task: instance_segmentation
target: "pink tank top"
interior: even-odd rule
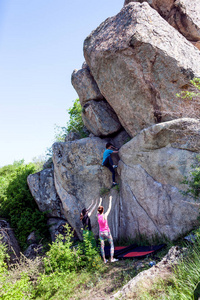
[[[108,224],[107,219],[105,219],[103,218],[103,214],[98,214],[98,217],[99,229],[101,232],[104,231],[110,231]]]

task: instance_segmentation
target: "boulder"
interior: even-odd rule
[[[165,235],[172,240],[178,238],[178,236],[191,230],[196,223],[199,212],[200,204],[195,202],[190,196],[183,196],[180,190],[185,190],[185,185],[181,184],[185,176],[187,176],[196,157],[200,149],[200,121],[192,119],[179,119],[155,125],[144,130],[125,145],[121,147],[120,152],[119,174],[121,179],[120,192],[121,211],[120,218],[120,236],[128,235],[133,237],[138,233],[150,236],[154,234]]]
[[[65,138],[65,142],[73,141],[81,138],[81,137],[80,133],[76,132],[72,132],[72,131],[68,133]]]
[[[88,101],[93,99],[98,100],[102,100],[103,98],[95,81],[88,68],[87,68],[85,64],[83,68],[79,70],[75,69],[72,74],[71,79],[72,84],[77,93],[79,97],[80,102],[82,106]]]
[[[52,157],[51,157],[44,163],[43,168],[43,169],[47,169],[50,168],[50,170],[53,166],[53,164]]]
[[[46,169],[34,174],[29,175],[27,178],[28,185],[32,195],[36,202],[40,211],[45,212],[47,212],[47,216],[50,217],[63,217],[61,202],[55,188],[54,183],[53,169],[52,168],[50,169]]]
[[[32,260],[36,259],[37,256],[41,256],[44,255],[45,252],[43,248],[42,244],[32,243],[34,244],[30,244],[27,249],[23,253],[25,257]]]
[[[84,53],[85,59],[102,94],[118,116],[120,122],[129,135],[133,137],[143,129],[156,123],[163,122],[182,117],[189,117],[190,108],[193,104],[189,101],[183,104],[183,100],[174,95],[188,85],[190,79],[200,76],[200,51],[189,42],[176,30],[171,26],[147,3],[133,3],[127,5],[115,16],[106,20],[95,30],[88,36],[84,42]],[[200,109],[198,104],[194,109],[197,117],[199,117]]]
[[[106,138],[103,139],[108,142],[109,142],[115,146],[115,147],[119,148],[129,141],[131,140],[131,138],[128,134],[123,128],[121,131],[114,135],[110,136]]]
[[[79,238],[82,239],[82,224],[80,220],[80,214],[83,208],[88,208],[93,200],[99,199],[100,195],[105,191],[110,188],[112,180],[111,177],[111,173],[107,168],[102,166],[101,164],[106,142],[98,137],[94,137],[92,138],[86,138],[66,143],[54,143],[53,148],[54,176],[56,189],[63,206],[65,217],[69,223],[75,230]],[[119,217],[119,195],[116,190],[112,190],[110,193],[103,195],[103,204],[107,210],[109,195],[113,195],[113,204],[112,213],[110,213],[108,221],[114,238],[118,237]],[[94,213],[91,217],[92,230],[96,236],[98,234],[98,224]]]
[[[174,6],[174,4],[175,0],[125,0],[124,2],[124,6],[132,2],[137,2],[141,3],[146,2],[153,8],[158,11],[161,16],[166,19],[167,19],[171,11]]]
[[[35,244],[37,244],[37,240],[38,240],[36,236],[35,231],[31,232],[27,238],[27,241],[26,241],[28,245]]]
[[[49,218],[47,223],[49,227],[51,238],[52,241],[55,242],[56,238],[59,234],[63,235],[63,239],[65,236],[65,230],[64,226],[69,223],[64,219],[56,218]],[[74,240],[77,240],[78,238],[76,233],[74,230]]]
[[[94,134],[96,136],[106,136],[114,133],[119,131],[121,129],[121,125],[116,114],[107,102],[103,100],[99,101],[97,101],[91,100],[86,103],[83,108],[82,117],[84,124],[90,132]]]
[[[9,254],[11,263],[14,263],[19,259],[20,255],[20,248],[16,238],[15,237],[13,230],[7,221],[1,219],[0,222],[0,243],[2,243],[6,245],[8,254]]]
[[[191,1],[189,0],[132,0],[125,0],[124,5],[126,5],[132,2],[148,2],[151,7],[158,11],[158,12],[164,19],[168,21],[169,24],[175,28],[184,36],[190,41],[192,41],[199,49],[200,33],[200,4],[198,0]]]
[[[190,41],[191,41],[195,42],[200,41],[200,2],[197,0],[189,1],[191,0],[176,0],[174,3],[174,7],[169,16],[167,21],[182,34]]]

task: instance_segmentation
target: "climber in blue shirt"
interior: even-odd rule
[[[106,148],[103,154],[103,158],[102,165],[106,167],[110,170],[112,174],[113,186],[114,186],[118,184],[115,182],[115,170],[113,169],[117,168],[117,165],[113,165],[113,162],[111,157],[111,153],[118,153],[118,148],[114,147],[111,143],[107,143],[106,146]],[[115,151],[113,150],[111,149],[115,149]]]

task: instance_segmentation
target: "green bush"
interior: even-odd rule
[[[6,245],[2,242],[2,237],[0,234],[0,274],[6,271],[7,267],[6,261],[9,260],[9,255],[7,253],[7,249]]]
[[[68,273],[55,272],[48,275],[48,276],[45,274],[41,274],[41,275],[38,280],[38,284],[34,291],[34,299],[42,300],[57,299],[62,300],[75,299],[73,296],[77,294],[77,289],[84,286],[84,285],[88,280],[88,275],[83,273],[78,275],[74,272]]]
[[[50,245],[50,250],[46,253],[46,257],[44,259],[44,264],[46,273],[49,274],[56,271],[63,272],[71,272],[77,270],[79,254],[79,251],[72,247],[73,245],[72,238],[73,234],[70,230],[69,226],[67,224],[65,227],[67,232],[64,240],[63,235],[59,234],[56,239],[57,240]]]
[[[34,173],[36,169],[33,163],[28,164],[24,164],[24,161],[15,162],[13,165],[6,166],[0,169],[0,211],[1,217],[8,219],[12,228],[13,228],[20,245],[23,248],[27,247],[26,242],[27,236],[34,230],[39,239],[43,238],[49,235],[48,229],[46,223],[46,219],[45,214],[39,211],[36,203],[31,194],[27,183],[27,179],[28,175]]]
[[[187,247],[187,257],[180,258],[179,263],[174,268],[173,276],[172,276],[167,280],[160,280],[151,286],[149,290],[145,290],[141,291],[140,298],[138,299],[144,300],[165,299],[172,300],[170,299],[179,300],[199,299],[194,297],[195,290],[200,281],[200,240],[198,236],[194,245]]]
[[[81,258],[80,265],[81,267],[85,267],[88,271],[92,271],[96,269],[100,269],[102,261],[100,255],[99,256],[100,251],[99,250],[96,246],[96,242],[94,237],[93,232],[86,230],[87,231],[83,231],[83,242],[79,244],[79,248],[81,252]]]
[[[34,299],[31,295],[33,291],[33,287],[32,287],[30,279],[28,275],[22,273],[20,277],[16,280],[10,280],[8,271],[7,273],[0,274],[0,298],[3,300],[13,300],[13,299],[17,300]]]
[[[44,259],[45,270],[47,274],[54,272],[71,272],[75,271],[78,272],[85,267],[88,271],[91,270],[97,269],[101,267],[101,258],[95,244],[94,236],[91,232],[87,231],[83,234],[83,242],[78,244],[74,247],[72,239],[73,237],[73,233],[70,229],[68,225],[65,226],[66,231],[66,235],[64,240],[62,235],[58,235],[57,240],[50,245],[50,250],[46,253],[46,257]]]
[[[193,98],[200,97],[200,93],[198,92],[200,89],[200,78],[195,78],[192,80],[190,80],[191,86],[196,90],[192,91],[182,91],[182,92],[177,94],[177,97],[179,97],[183,99],[188,99],[192,100]]]
[[[82,112],[83,110],[79,101],[79,99],[77,99],[73,102],[73,106],[68,109],[67,111],[69,115],[69,120],[67,123],[66,127],[62,127],[55,125],[55,141],[57,142],[61,142],[65,140],[66,135],[70,132],[74,132],[79,133],[80,137],[83,138],[88,136],[88,132],[85,127],[82,118]],[[51,149],[48,149],[48,155],[51,155],[52,153]]]
[[[182,191],[180,192],[184,195],[189,195],[193,197],[196,201],[199,198],[200,194],[200,156],[196,156],[196,163],[191,166],[192,170],[189,175],[190,176],[185,176],[183,181],[180,183],[185,184],[188,186],[188,188],[186,191]]]

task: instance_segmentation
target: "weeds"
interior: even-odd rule
[[[110,189],[108,188],[102,187],[104,188],[101,188],[99,192],[100,196],[101,197],[109,193],[110,191]]]

